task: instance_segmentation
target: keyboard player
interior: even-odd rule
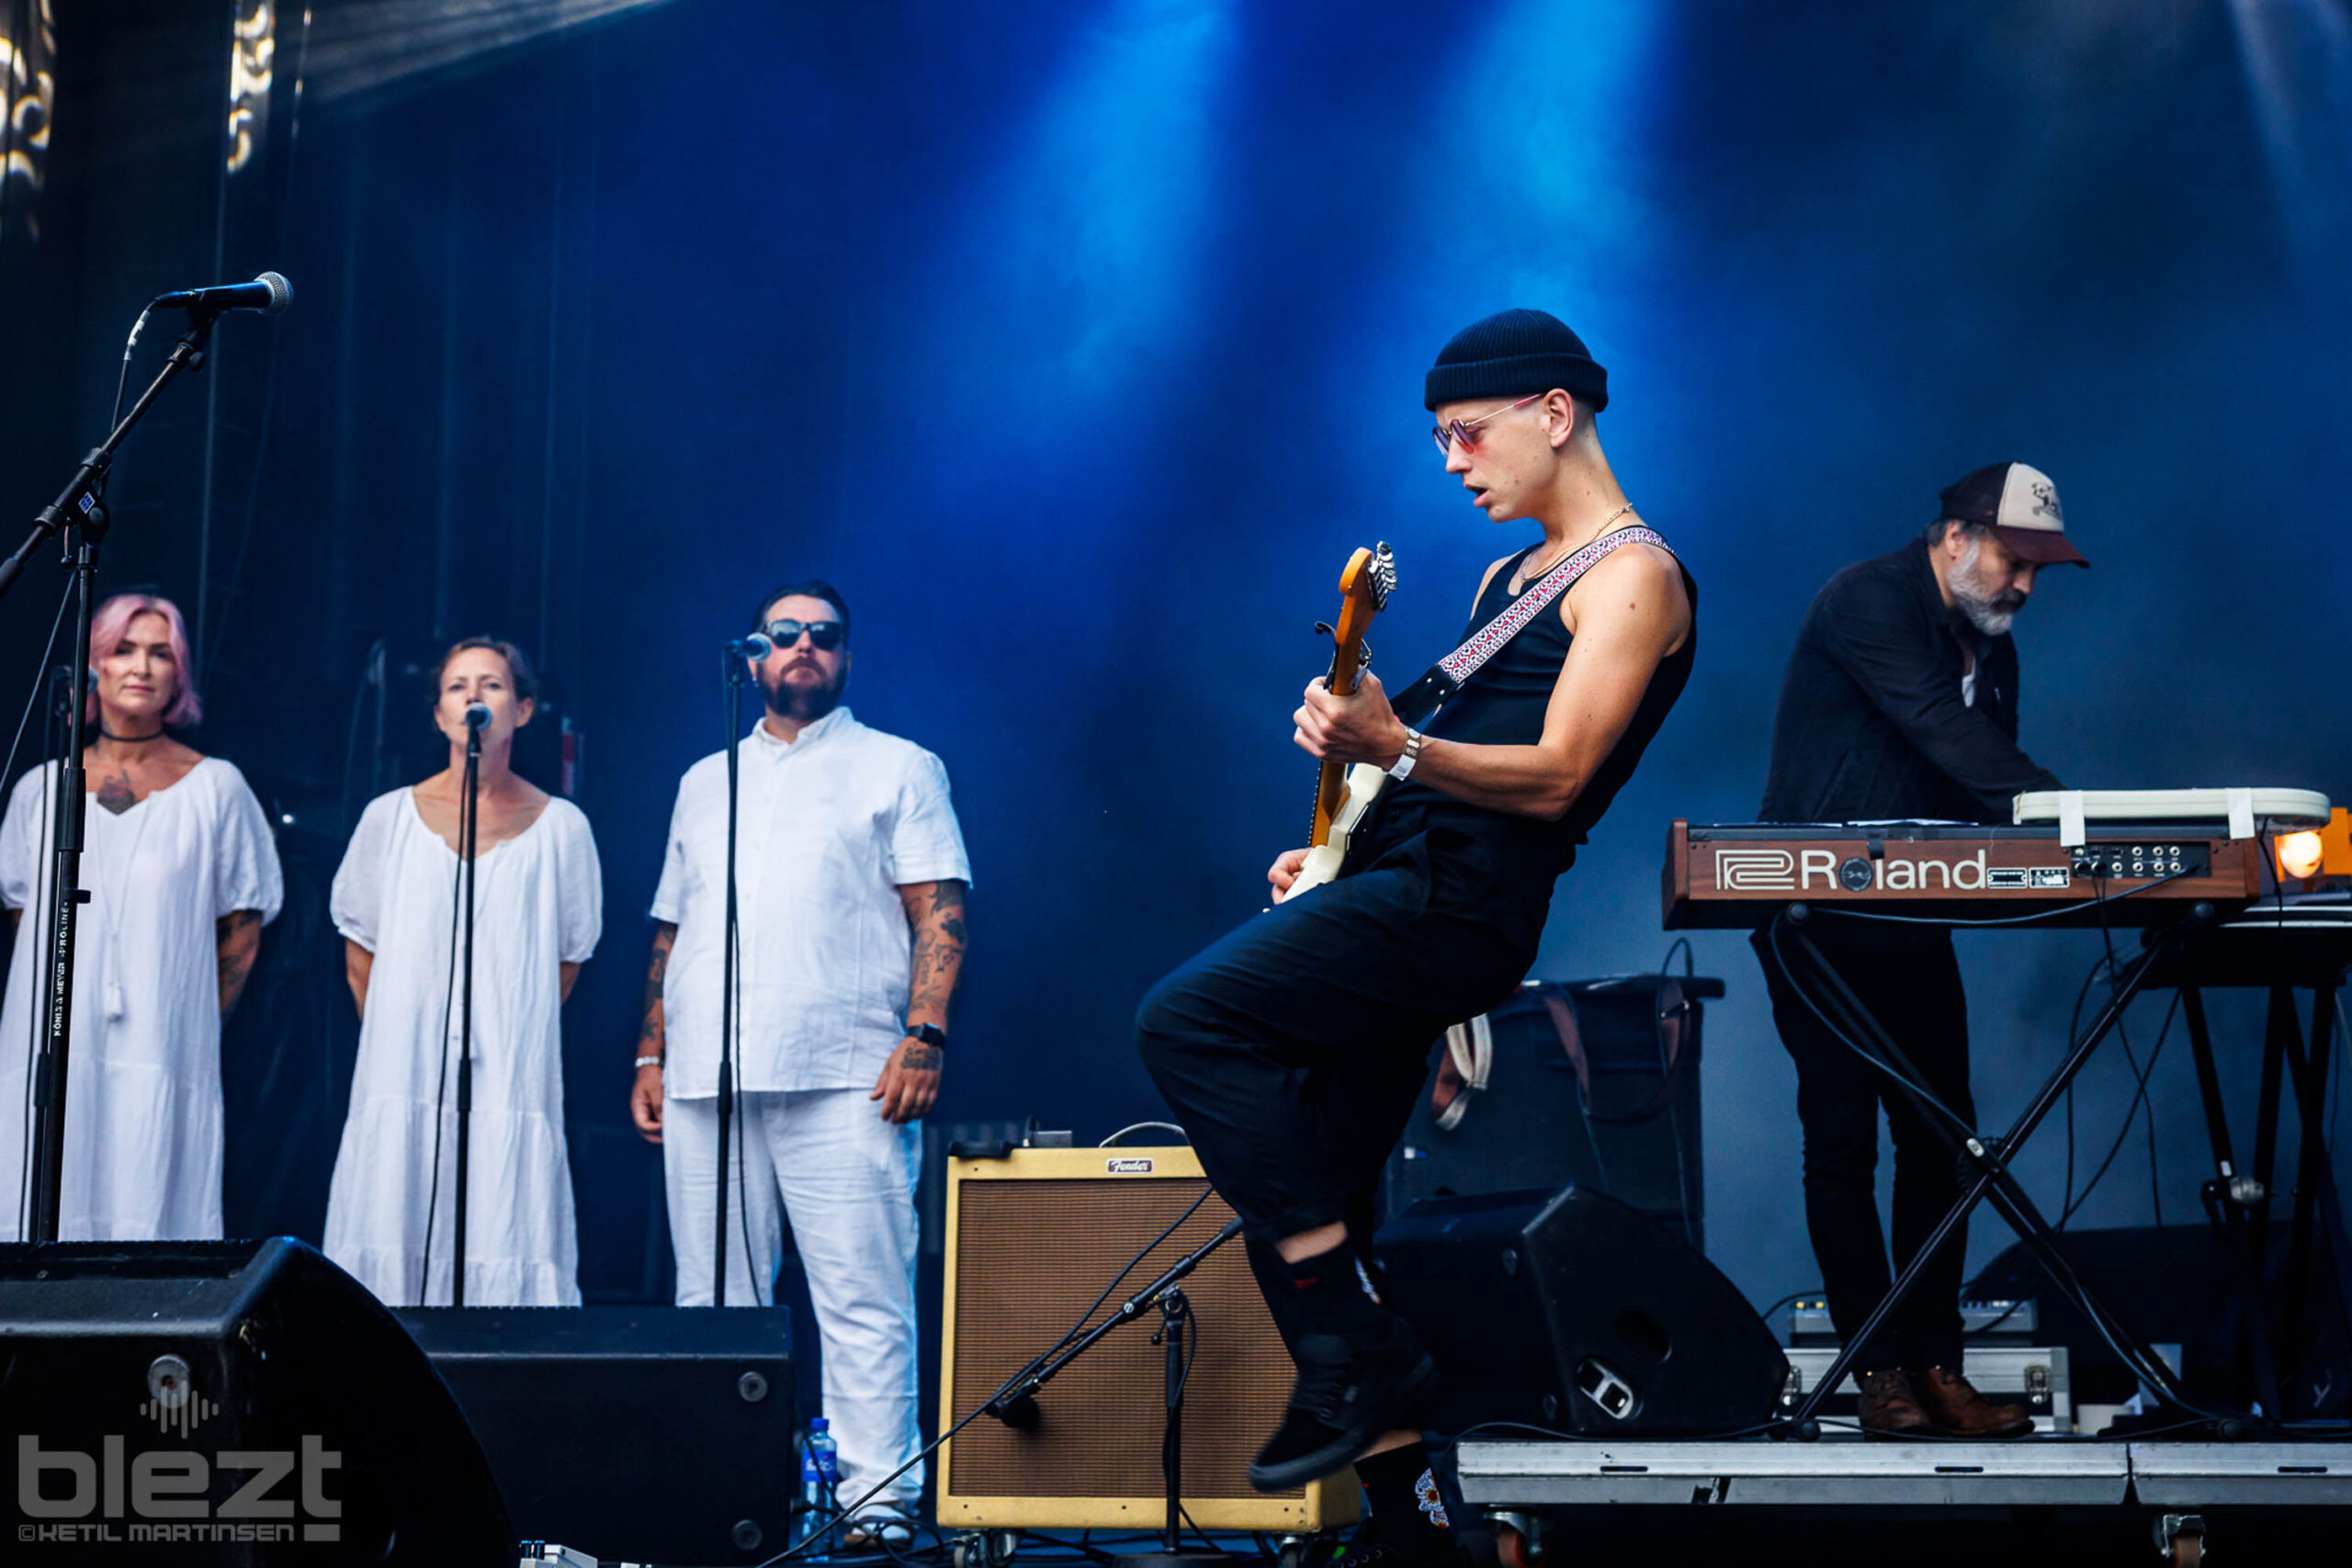
[[[1974,470],[1942,491],[1938,517],[1908,546],[1838,571],[1813,602],[1800,629],[1780,696],[1761,819],[1782,823],[1921,818],[2008,822],[2017,792],[2062,786],[2018,744],[2018,659],[2009,630],[2045,565],[2089,565],[2066,536],[2055,485],[2031,466],[2009,461]],[[1960,1193],[1951,1149],[1894,1086],[1832,1036],[1775,959],[1761,931],[1756,938],[1781,1038],[1797,1067],[1807,1223],[1835,1328],[1850,1337],[1893,1284],[1875,1194],[1879,1109],[1883,1104],[1894,1145],[1893,1267],[1903,1268]],[[1963,1378],[1959,1303],[1965,1232],[1954,1235],[1912,1296],[1855,1359],[1862,1427],[1876,1436],[2012,1437],[2031,1430],[2027,1408],[1989,1403]],[[1964,994],[1948,931],[1935,927],[1820,920],[1814,940],[1944,1103],[1973,1121]]]

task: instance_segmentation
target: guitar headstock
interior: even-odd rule
[[[1372,613],[1384,610],[1388,597],[1396,587],[1396,569],[1392,549],[1384,540],[1372,549],[1359,548],[1351,555],[1342,574],[1339,588],[1344,599],[1367,603]]]

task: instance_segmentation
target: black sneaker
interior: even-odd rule
[[[1436,1369],[1402,1319],[1384,1313],[1385,1333],[1378,1340],[1362,1340],[1326,1334],[1303,1335],[1296,1348],[1297,1380],[1283,1422],[1250,1466],[1249,1478],[1255,1488],[1267,1492],[1286,1491],[1331,1473],[1352,1461],[1384,1432],[1409,1425],[1436,1384]]]

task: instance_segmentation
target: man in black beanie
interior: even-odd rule
[[[1219,1192],[1245,1221],[1252,1266],[1299,1371],[1287,1415],[1250,1468],[1255,1485],[1281,1491],[1355,1462],[1374,1516],[1351,1561],[1440,1562],[1456,1552],[1415,1426],[1435,1375],[1410,1326],[1378,1303],[1368,1267],[1373,1188],[1418,1095],[1436,1038],[1509,997],[1532,965],[1555,881],[1623,784],[1688,681],[1696,649],[1694,583],[1661,539],[1634,517],[1601,450],[1594,418],[1607,403],[1606,374],[1574,333],[1549,314],[1515,309],[1475,323],[1445,344],[1425,381],[1445,468],[1492,522],[1533,519],[1543,537],[1488,568],[1469,618],[1486,661],[1451,659],[1461,684],[1419,730],[1401,717],[1374,677],[1343,698],[1313,682],[1295,716],[1296,743],[1313,756],[1385,768],[1393,779],[1352,838],[1339,878],[1286,899],[1306,852],[1282,854],[1268,874],[1278,902],[1159,982],[1137,1013],[1138,1046]]]

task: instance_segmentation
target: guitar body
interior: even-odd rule
[[[1301,872],[1283,899],[1292,898],[1336,878],[1345,859],[1352,832],[1388,781],[1386,773],[1372,763],[1360,763],[1346,769],[1341,803],[1330,819],[1324,841],[1310,848]]]
[[[1347,767],[1328,759],[1320,763],[1316,807],[1305,867],[1281,902],[1336,878],[1347,852],[1349,838],[1387,781],[1385,771],[1367,763]],[[1352,553],[1340,579],[1341,614],[1333,633],[1336,645],[1327,689],[1341,696],[1354,692],[1368,662],[1363,645],[1365,633],[1394,587],[1395,570],[1391,549],[1384,541],[1374,549],[1360,548]]]

